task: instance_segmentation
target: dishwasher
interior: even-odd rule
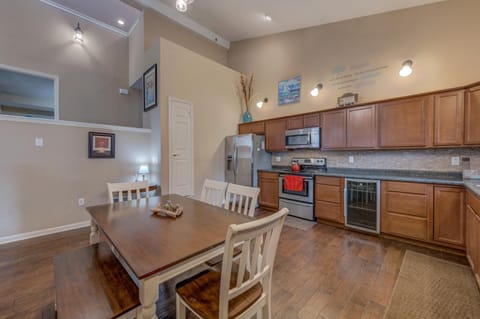
[[[378,234],[380,231],[380,181],[376,180],[360,179],[349,179],[345,179],[344,202],[345,225],[352,228]]]

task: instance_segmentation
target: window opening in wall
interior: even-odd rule
[[[58,119],[58,77],[51,75],[39,73],[34,71],[16,68],[4,65],[0,65],[0,115],[5,115],[31,118]]]

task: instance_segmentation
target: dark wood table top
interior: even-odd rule
[[[138,278],[142,279],[173,266],[183,261],[200,254],[224,243],[228,225],[248,222],[252,219],[225,209],[207,204],[200,201],[176,195],[165,195],[160,197],[153,197],[137,201],[109,204],[87,207],[88,211],[98,226],[119,252]],[[149,208],[157,207],[158,203],[165,204],[168,199],[183,206],[183,214],[176,219],[153,215]]]

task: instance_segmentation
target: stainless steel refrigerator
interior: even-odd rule
[[[257,187],[257,169],[267,169],[271,168],[271,155],[265,151],[265,137],[263,136],[251,134],[244,134],[246,135],[227,136],[225,142],[225,153],[226,157],[225,170],[225,178],[226,182],[249,186]]]

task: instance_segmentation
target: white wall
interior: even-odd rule
[[[140,164],[148,163],[150,152],[150,130],[127,131],[115,129],[90,128],[0,120],[0,147],[1,151],[0,172],[0,239],[3,237],[86,221],[90,218],[84,207],[78,207],[77,198],[85,198],[86,206],[108,202],[106,182],[133,181]],[[88,159],[88,131],[112,132],[116,134],[116,159]],[[44,147],[40,148],[34,146],[35,137],[44,137]]]

